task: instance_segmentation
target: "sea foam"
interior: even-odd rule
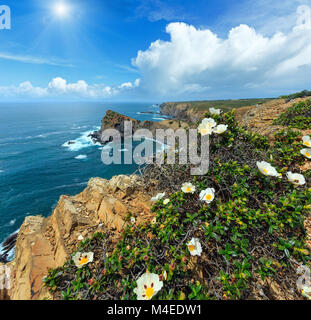
[[[90,134],[94,132],[92,129],[91,131],[87,131],[83,133],[82,133],[80,137],[74,140],[72,140],[65,142],[62,146],[67,148],[71,151],[78,151],[84,148],[93,147],[91,146],[101,145],[98,143],[94,143],[91,137],[90,138]]]
[[[86,159],[87,157],[87,155],[81,155],[83,154],[76,156],[75,159],[80,160]]]

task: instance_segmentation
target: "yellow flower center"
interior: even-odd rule
[[[207,129],[201,129],[200,133],[201,131],[201,134],[206,135],[208,133]]]
[[[79,264],[82,265],[87,263],[88,262],[88,258],[86,257],[84,257],[80,259]]]
[[[304,145],[305,144],[307,146],[311,146],[310,142],[309,141],[305,141]]]
[[[209,194],[205,196],[205,199],[209,201],[212,199],[212,195]]]
[[[191,192],[191,187],[187,187],[186,190],[186,192]]]
[[[308,157],[310,157],[311,155],[307,152],[304,154]]]
[[[188,246],[189,250],[190,251],[192,251],[190,252],[194,251],[195,247],[194,245],[190,245]]]
[[[151,297],[152,297],[154,293],[154,289],[152,287],[148,287],[145,292],[146,297],[149,299],[151,299]]]
[[[267,175],[268,171],[268,170],[264,168],[263,170]]]

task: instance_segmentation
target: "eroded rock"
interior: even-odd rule
[[[134,175],[129,176],[121,175],[114,177],[110,180],[95,178],[90,180],[86,189],[76,196],[61,196],[55,209],[50,217],[32,216],[27,217],[22,225],[18,234],[15,253],[15,258],[11,263],[4,265],[10,268],[11,278],[10,290],[0,292],[0,299],[29,300],[52,298],[48,291],[44,288],[42,280],[47,274],[49,269],[61,266],[76,249],[79,242],[78,238],[82,235],[84,239],[90,237],[97,231],[103,231],[107,228],[115,232],[116,237],[120,235],[128,213],[137,217],[137,222],[152,218],[150,211],[150,197],[144,189],[138,176]]]

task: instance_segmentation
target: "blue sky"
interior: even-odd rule
[[[224,0],[112,0],[2,0],[1,4],[11,6],[12,30],[0,30],[0,97],[2,101],[11,100],[128,100],[154,101],[204,99],[241,98],[276,96],[285,93],[311,88],[311,2],[300,0],[251,0],[234,1]],[[60,4],[65,9],[59,14]]]

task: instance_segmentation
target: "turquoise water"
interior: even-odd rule
[[[132,173],[137,169],[136,165],[113,165],[107,166],[102,163],[100,146],[94,145],[88,135],[99,127],[106,110],[110,109],[140,120],[147,120],[160,121],[161,119],[158,115],[146,114],[140,114],[141,111],[159,111],[158,107],[149,103],[39,103],[26,104],[20,103],[0,104],[0,242],[19,228],[26,216],[31,215],[38,215],[49,216],[56,205],[60,195],[65,194],[73,195],[82,191],[91,177],[100,177],[108,179],[115,175]],[[75,140],[75,145],[66,146],[66,142]]]

